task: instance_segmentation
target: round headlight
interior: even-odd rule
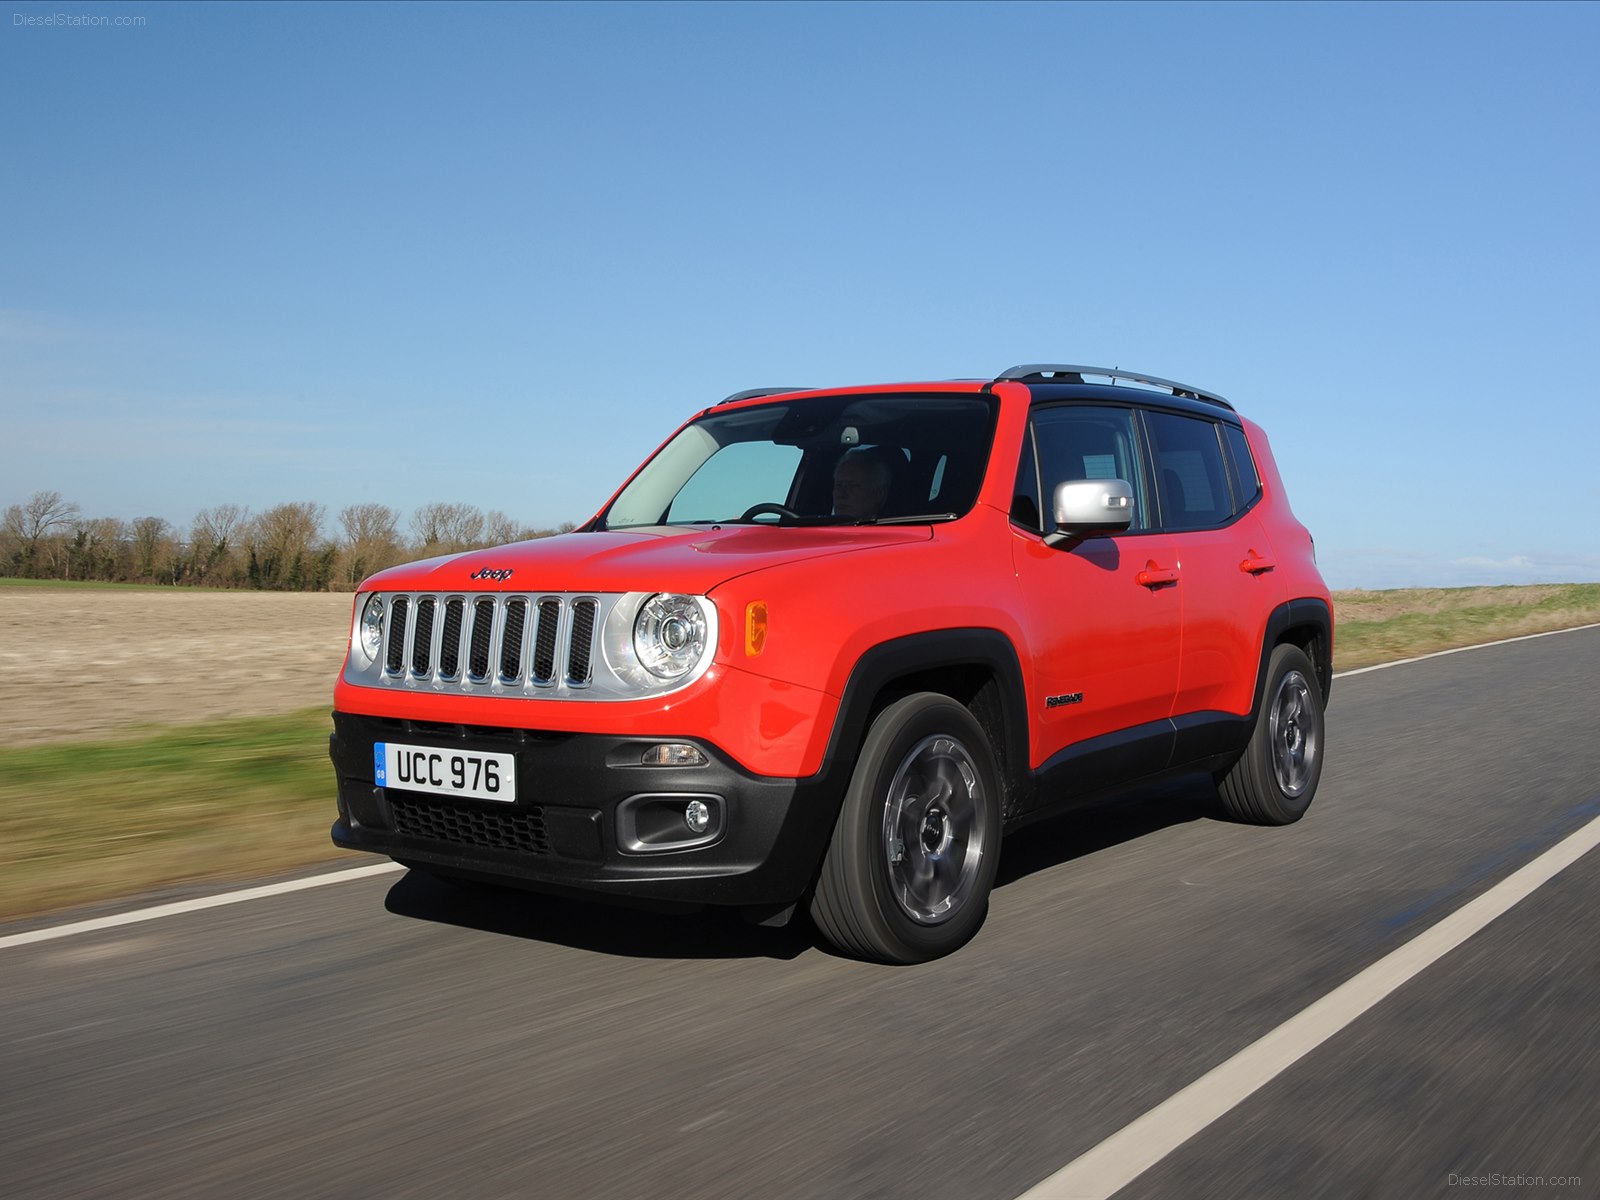
[[[384,606],[381,596],[374,594],[368,601],[363,609],[358,630],[358,642],[363,652],[369,660],[376,660],[383,643],[385,619],[384,614]]]
[[[652,674],[663,679],[678,679],[698,666],[707,646],[707,622],[699,604],[690,596],[658,593],[644,602],[635,621],[633,640],[639,662]]]

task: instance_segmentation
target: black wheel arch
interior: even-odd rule
[[[928,631],[883,642],[864,653],[851,671],[828,744],[825,770],[843,769],[847,775],[876,716],[897,698],[917,692],[935,692],[949,696],[970,710],[990,740],[1000,771],[1003,791],[1002,820],[1007,819],[1024,806],[1032,784],[1029,770],[1024,678],[1017,652],[1009,638],[996,628],[971,627]]]
[[[1333,618],[1330,605],[1319,597],[1292,599],[1274,609],[1268,618],[1258,663],[1256,684],[1250,713],[1252,722],[1260,712],[1267,681],[1267,672],[1273,649],[1280,644],[1294,644],[1303,650],[1312,663],[1325,708],[1331,697],[1332,674]]]

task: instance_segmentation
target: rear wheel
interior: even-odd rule
[[[1275,647],[1269,660],[1267,683],[1251,740],[1237,763],[1218,779],[1219,793],[1227,813],[1238,820],[1258,824],[1281,825],[1297,821],[1309,807],[1321,774],[1324,739],[1323,697],[1310,660],[1298,646],[1285,644]]]
[[[919,693],[891,703],[873,722],[856,765],[811,904],[812,919],[823,936],[842,952],[861,958],[898,963],[920,962],[950,953],[970,939],[983,922],[997,864],[1000,835],[998,777],[993,752],[979,724],[965,707],[940,693]]]

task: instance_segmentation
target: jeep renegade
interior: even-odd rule
[[[927,960],[961,947],[982,924],[1004,834],[1036,819],[1173,773],[1209,772],[1230,815],[1263,825],[1295,822],[1311,804],[1322,765],[1333,634],[1332,609],[1307,530],[1293,517],[1263,431],[1214,393],[1150,376],[1083,366],[1021,365],[989,380],[739,393],[691,418],[575,533],[395,567],[365,581],[355,599],[348,656],[335,688],[336,843],[447,877],[615,899],[740,907],[755,920],[779,924],[800,907],[840,952],[889,963]]]

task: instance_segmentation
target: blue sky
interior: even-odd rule
[[[983,376],[1032,360],[1120,365],[1217,390],[1268,428],[1297,513],[1315,532],[1325,574],[1336,588],[1600,579],[1600,418],[1590,368],[1600,335],[1600,4],[335,6],[13,4],[0,18],[0,507],[55,488],[92,516],[160,515],[182,527],[212,503],[321,502],[332,516],[347,503],[465,501],[535,526],[585,518],[686,414],[741,387]],[[104,21],[29,24],[55,13]]]

